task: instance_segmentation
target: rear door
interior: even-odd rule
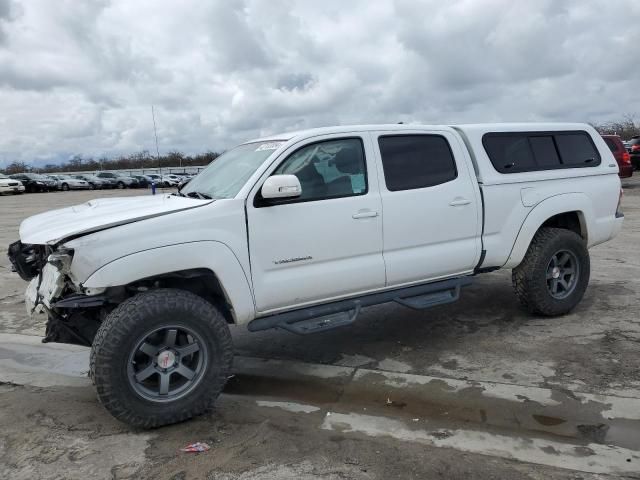
[[[325,135],[306,140],[290,148],[279,158],[269,174],[292,174],[298,176],[303,192],[299,198],[274,201],[261,198],[260,189],[266,177],[255,186],[247,201],[247,212],[251,270],[257,311],[261,313],[330,300],[382,288],[385,284],[385,269],[382,254],[382,209],[373,148],[368,133],[354,132],[353,134]]]
[[[396,132],[375,132],[374,139],[380,164],[381,192],[384,213],[383,222],[383,255],[385,263],[388,287],[438,279],[472,271],[479,259],[481,250],[481,201],[475,175],[471,168],[468,153],[456,134],[447,130],[437,131]]]

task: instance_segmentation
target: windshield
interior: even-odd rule
[[[218,199],[233,198],[240,190],[250,177],[266,159],[284,142],[280,141],[262,142],[245,144],[235,147],[214,160],[208,167],[190,181],[180,192],[184,194],[196,192]]]

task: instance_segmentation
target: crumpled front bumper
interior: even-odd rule
[[[45,308],[50,309],[53,301],[59,298],[64,290],[65,286],[65,275],[55,266],[48,262],[40,273],[30,281],[25,293],[25,303],[28,314],[41,313]]]

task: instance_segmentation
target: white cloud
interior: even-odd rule
[[[604,121],[629,113],[640,115],[640,65],[635,58],[640,39],[640,4],[637,0],[601,1],[454,0],[340,1],[307,2],[259,0],[204,2],[194,0],[175,2],[108,0],[91,2],[34,0],[0,0],[0,166],[17,159],[35,163],[63,159],[74,153],[98,156],[154,149],[150,106],[155,104],[161,150],[203,151],[224,149],[242,140],[279,131],[331,124],[410,121],[430,123],[477,121],[548,120]]]

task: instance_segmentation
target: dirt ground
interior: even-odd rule
[[[71,386],[12,380],[0,385],[0,478],[115,478],[310,479],[465,478],[591,479],[618,476],[640,479],[640,374],[638,368],[640,341],[640,176],[623,182],[625,225],[619,237],[592,250],[591,282],[583,302],[568,316],[552,319],[529,315],[520,308],[510,286],[510,271],[479,275],[457,303],[418,312],[393,304],[367,308],[353,326],[305,337],[279,331],[251,333],[237,326],[232,329],[238,358],[270,359],[258,373],[245,372],[242,361],[237,362],[237,374],[210,414],[183,424],[150,431],[135,431],[111,418],[98,403],[89,383]],[[147,191],[66,192],[0,197],[0,250],[16,239],[19,222],[29,215],[103,196],[148,194]],[[43,335],[44,322],[27,319],[22,302],[25,283],[12,272],[5,256],[0,256],[0,334]],[[181,454],[177,449],[193,441],[208,442],[212,450],[199,454]],[[12,353],[0,345],[0,377],[11,369]],[[301,372],[301,381],[287,383],[277,376],[284,371]],[[346,379],[334,383],[324,369],[346,372]],[[576,427],[562,430],[556,421]],[[539,425],[521,420],[533,416]],[[479,398],[472,389],[483,390]]]

